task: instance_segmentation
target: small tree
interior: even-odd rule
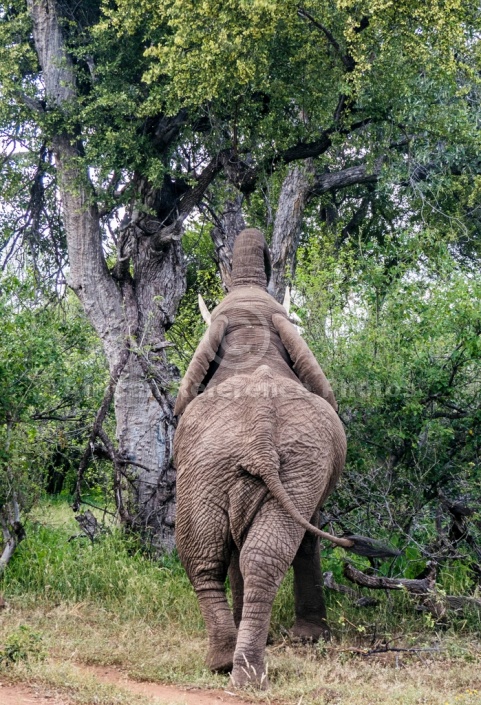
[[[3,538],[0,561],[0,574],[4,569],[24,535],[23,517],[43,493],[46,469],[54,450],[69,436],[69,445],[81,444],[85,437],[84,428],[92,417],[92,412],[86,405],[86,400],[97,398],[105,376],[105,363],[85,321],[76,306],[65,304],[63,309],[51,305],[46,297],[38,294],[33,278],[23,282],[14,276],[6,276],[1,279],[0,308],[2,331],[0,343],[0,522]],[[89,396],[85,395],[85,386],[89,386]]]

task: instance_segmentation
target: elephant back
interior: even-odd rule
[[[179,423],[174,440],[174,448],[180,504],[179,511],[183,513],[183,502],[206,502],[205,497],[199,495],[199,485],[209,497],[213,491],[217,502],[224,502],[232,535],[239,549],[252,519],[265,499],[267,490],[265,475],[277,476],[288,489],[295,485],[298,508],[308,520],[319,502],[330,493],[343,467],[346,447],[345,434],[336,413],[324,399],[310,393],[297,383],[278,376],[263,364],[252,374],[238,375],[201,394],[189,404]],[[296,476],[302,469],[302,478]]]
[[[233,375],[252,373],[262,365],[266,366],[277,375],[300,383],[294,372],[287,352],[272,321],[272,316],[277,313],[286,316],[283,307],[269,294],[258,287],[250,286],[243,286],[231,291],[211,315],[213,321],[219,316],[225,316],[228,322],[223,341],[216,357],[216,368],[207,387],[218,385]]]

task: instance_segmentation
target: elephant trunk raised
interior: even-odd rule
[[[267,685],[264,656],[272,604],[280,583],[291,563],[294,568],[296,615],[295,634],[316,639],[327,634],[319,559],[319,535],[349,548],[352,537],[338,539],[322,532],[309,521],[318,517],[318,508],[335,486],[345,461],[346,440],[330,384],[303,339],[288,319],[285,309],[266,292],[270,273],[270,258],[263,234],[250,228],[239,235],[233,249],[232,290],[211,314],[209,327],[197,349],[182,382],[174,411],[181,416],[173,445],[177,472],[177,500],[176,540],[180,556],[198,596],[209,636],[208,665],[215,670],[232,670],[232,683]],[[225,580],[228,572],[232,589],[234,608],[231,612],[225,594]]]

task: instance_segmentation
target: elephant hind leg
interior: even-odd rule
[[[231,542],[228,531],[227,517],[220,513],[215,523],[210,517],[199,512],[190,523],[189,529],[185,531],[181,516],[178,529],[177,544],[180,556],[197,596],[208,634],[209,646],[206,662],[210,669],[217,672],[229,672],[233,664],[233,657],[237,639],[237,629],[234,622],[232,612],[228,604],[225,589],[225,582],[230,559],[230,550]]]
[[[319,539],[306,531],[293,562],[294,578],[295,622],[291,631],[293,635],[304,639],[317,641],[321,638],[328,640],[330,636],[330,631],[327,623],[323,589],[323,582],[320,561]],[[318,526],[319,513],[317,510],[311,520],[314,525]]]
[[[304,531],[280,506],[272,496],[262,506],[247,533],[240,555],[240,567],[244,582],[244,595],[242,615],[234,658],[234,665],[231,677],[234,686],[243,686],[250,683],[262,688],[268,687],[267,676],[264,666],[264,657],[273,602],[279,586],[289,567],[301,542]]]
[[[241,621],[243,605],[244,585],[244,581],[240,570],[239,559],[239,551],[236,545],[234,547],[232,553],[228,574],[232,594],[233,606],[233,615],[235,624],[238,629]]]
[[[196,591],[200,606],[209,636],[209,648],[206,660],[207,666],[213,671],[223,673],[230,672],[233,666],[233,659],[237,638],[237,631],[229,605],[226,598],[224,580],[212,581],[208,588]]]

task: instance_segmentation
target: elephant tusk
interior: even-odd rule
[[[291,301],[290,290],[287,286],[283,302],[283,306],[287,314],[289,320],[296,328],[300,336],[302,336],[303,331],[301,318],[294,312],[290,313],[290,305]]]
[[[200,293],[198,295],[198,303],[200,311],[201,314],[203,319],[207,325],[210,325],[211,321],[211,315]]]

